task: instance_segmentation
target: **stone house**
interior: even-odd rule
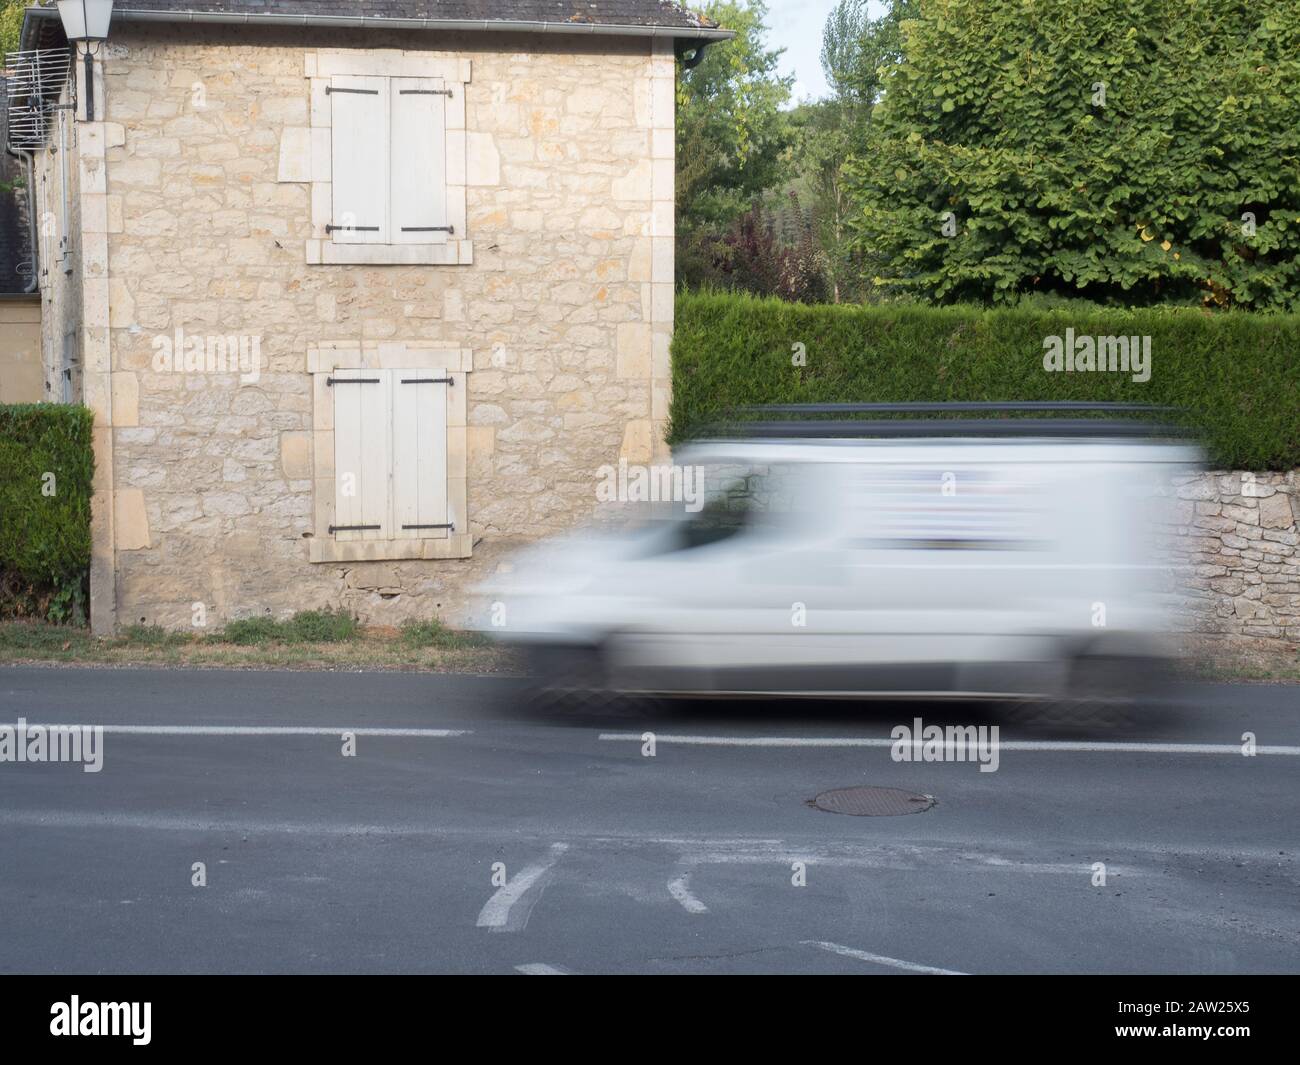
[[[43,373],[47,398],[66,388],[96,413],[91,623],[98,632],[137,622],[174,626],[340,605],[375,623],[433,616],[462,620],[470,586],[518,542],[561,530],[593,512],[598,468],[620,460],[647,464],[662,454],[670,388],[668,351],[673,319],[675,66],[731,34],[668,0],[118,0],[109,37],[94,53],[91,115],[81,59],[16,100],[44,138],[27,152],[38,215]],[[51,7],[28,8],[21,43],[27,57],[69,54],[59,18]]]

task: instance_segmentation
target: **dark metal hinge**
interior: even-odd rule
[[[451,89],[442,89],[440,90],[399,90],[399,95],[444,95],[450,97],[454,94]]]
[[[362,531],[377,530],[381,529],[381,524],[373,524],[367,525],[363,524],[361,525],[329,525],[328,530],[331,535],[339,531]]]
[[[404,524],[400,527],[404,530],[433,529],[438,529],[455,530],[454,522],[447,524]]]
[[[446,226],[414,227],[401,227],[401,232],[446,232],[450,234],[454,234],[454,225],[448,225]]]
[[[327,95],[335,93],[359,94],[378,95],[378,90],[370,90],[364,89],[327,86],[325,90]]]
[[[327,387],[331,387],[336,384],[340,383],[347,384],[380,383],[380,379],[342,378],[327,377]]]
[[[327,234],[337,231],[348,231],[379,232],[379,226],[343,226],[327,224],[325,228]]]
[[[400,379],[401,384],[438,383],[445,383],[450,386],[454,386],[454,379],[450,377],[444,377],[442,378],[432,378]]]

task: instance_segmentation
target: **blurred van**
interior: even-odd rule
[[[1162,538],[1173,479],[1202,465],[1200,450],[1130,416],[1135,409],[1061,404],[865,405],[769,408],[768,417],[676,451],[675,465],[692,468],[704,494],[696,503],[659,503],[659,516],[633,529],[579,534],[534,545],[479,588],[499,614],[487,632],[528,652],[542,693],[588,704],[631,693],[1124,700],[1148,692],[1166,659],[1180,588]]]

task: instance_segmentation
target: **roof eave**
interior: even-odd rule
[[[390,18],[367,16],[300,15],[281,13],[249,13],[136,10],[124,8],[113,10],[113,21],[320,27],[385,30],[426,30],[523,33],[665,38],[705,43],[728,40],[735,36],[734,31],[717,28],[571,22]],[[27,38],[28,20],[58,17],[56,8],[27,8],[22,37]]]

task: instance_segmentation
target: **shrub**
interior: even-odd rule
[[[686,238],[679,274],[689,285],[717,287],[808,303],[821,302],[829,297],[828,262],[817,238],[816,220],[801,207],[793,193],[787,211],[770,213],[757,203],[723,232],[702,228]]]
[[[698,293],[678,296],[672,353],[673,377],[670,441],[680,442],[731,407],[748,404],[838,402],[1083,400],[1151,403],[1181,408],[1180,420],[1203,431],[1212,461],[1221,467],[1257,470],[1290,470],[1300,462],[1300,316],[1164,308],[1139,310],[937,307],[897,304],[877,306],[810,306],[732,294]],[[1078,336],[1151,336],[1151,380],[1140,384],[1121,372],[1046,372],[1043,368],[1044,338],[1063,335],[1068,327]],[[794,345],[804,345],[806,366],[793,365]]]
[[[94,416],[84,407],[53,404],[0,405],[0,614],[39,617],[60,622],[83,620],[91,549],[90,510],[94,464],[91,430]]]

